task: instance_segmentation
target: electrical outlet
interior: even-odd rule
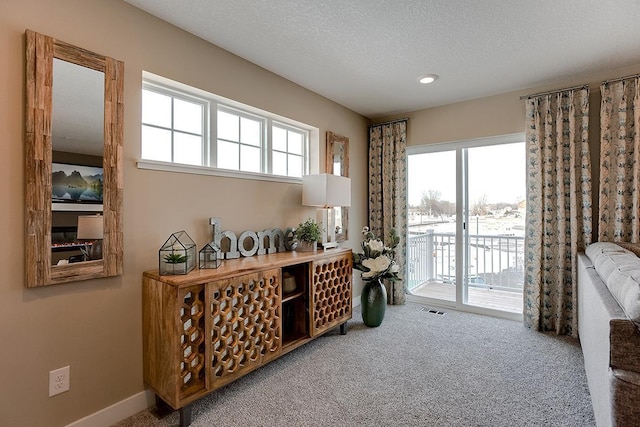
[[[66,366],[49,372],[49,397],[68,391],[70,388],[70,366]]]

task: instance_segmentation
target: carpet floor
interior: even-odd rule
[[[388,306],[384,321],[379,328],[368,328],[362,322],[359,308],[355,309],[345,337],[336,329],[194,403],[192,426],[456,426],[595,426],[580,346],[578,340],[530,331],[519,322],[448,310],[444,315],[429,313],[422,305],[408,303],[402,306]],[[120,422],[116,427],[174,426],[179,424],[179,414],[175,412],[159,420],[150,408]]]

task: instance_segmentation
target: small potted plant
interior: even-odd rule
[[[186,271],[186,264],[187,258],[185,255],[177,253],[171,253],[164,256],[164,262],[170,265],[169,269],[171,270],[173,274],[184,274]]]
[[[197,251],[195,244],[185,231],[181,231],[172,234],[165,242],[159,251],[159,271],[160,275],[187,274],[196,267]]]
[[[303,222],[299,224],[295,232],[295,236],[299,243],[298,249],[303,252],[308,252],[315,251],[317,247],[317,242],[321,240],[322,236],[322,230],[319,224],[309,217]]]

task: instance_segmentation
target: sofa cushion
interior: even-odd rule
[[[640,267],[632,268],[628,266],[623,266],[613,271],[607,278],[605,284],[630,319],[639,324],[640,324]]]
[[[640,257],[640,243],[620,242],[616,242],[617,245],[634,253],[635,255]]]
[[[629,318],[640,326],[640,259],[633,253],[614,243],[606,242],[598,242],[587,246],[585,252],[592,262],[597,272],[613,296]]]
[[[621,254],[628,253],[631,252],[622,247],[614,243],[606,242],[596,242],[588,245],[585,250],[585,253],[589,258],[594,266],[596,261],[604,254],[618,253]]]
[[[612,394],[612,425],[620,427],[627,426],[638,426],[640,417],[640,374],[621,370],[614,369],[612,372],[611,390]]]

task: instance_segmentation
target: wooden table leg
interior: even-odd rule
[[[161,398],[157,395],[155,395],[155,409],[151,412],[160,419],[174,412],[174,409],[169,405]]]
[[[346,331],[347,323],[346,321],[340,325],[340,334],[342,335],[346,335]]]
[[[192,408],[192,404],[190,404],[183,407],[179,409],[180,415],[180,427],[187,427],[191,424]]]

